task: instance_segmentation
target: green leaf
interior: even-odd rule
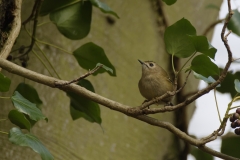
[[[81,39],[87,36],[90,30],[92,11],[92,6],[91,2],[87,1],[81,2],[81,1],[72,5],[68,6],[50,13],[50,19],[56,26],[60,33],[70,39],[75,40]]]
[[[215,9],[219,11],[220,9],[221,8],[217,5],[213,4],[208,4],[206,7],[206,9]]]
[[[237,72],[233,74],[234,73],[228,72],[225,78],[221,84],[221,87],[217,88],[217,92],[218,91],[222,93],[230,93],[232,98],[236,95],[235,85],[234,87],[233,83],[234,85],[234,80],[236,79],[240,79],[240,72]],[[220,72],[222,72],[222,69],[220,69]],[[231,84],[233,85],[230,85]]]
[[[240,36],[240,14],[238,10],[237,9],[232,11],[234,12],[234,13],[228,24],[227,28],[230,30],[232,30],[232,32],[239,36]]]
[[[163,0],[163,3],[164,1],[167,5],[171,5],[174,4],[177,0]]]
[[[97,67],[98,66],[102,66],[102,68],[103,68],[107,71],[108,71],[113,74],[113,70],[110,68],[100,63],[99,63],[95,66]]]
[[[27,129],[29,132],[31,128],[31,124],[30,123],[26,118],[23,113],[20,112],[16,110],[11,110],[8,115],[8,119],[14,124],[21,128],[22,129]]]
[[[238,79],[235,79],[234,82],[235,86],[235,90],[239,93],[240,93],[240,83]]]
[[[196,159],[197,160],[213,160],[214,159],[213,156],[205,152],[204,152],[201,150],[195,147],[191,147],[191,153]]]
[[[80,118],[83,118],[90,122],[96,122],[94,120],[85,113],[80,111],[76,109],[72,106],[70,106],[70,114],[73,120],[76,120]]]
[[[112,10],[108,5],[104,3],[99,1],[100,0],[90,0],[92,4],[93,5],[100,9],[102,12],[111,14],[117,17],[118,18],[120,17],[113,11]]]
[[[104,65],[109,67],[112,68],[113,72],[113,73],[108,72],[108,74],[112,76],[116,76],[116,71],[114,67],[108,59],[103,49],[99,46],[91,42],[90,42],[83,45],[77,49],[73,52],[74,57],[77,59],[79,65],[86,70],[93,69],[96,65],[98,63],[104,64]],[[105,72],[104,69],[99,69],[98,71],[93,74],[94,75],[96,75],[100,73],[104,73]]]
[[[194,45],[195,49],[196,52],[200,52],[213,59],[215,58],[215,54],[217,50],[217,49],[212,46],[209,42],[205,36],[199,36],[189,35],[189,36],[192,41]]]
[[[8,77],[4,76],[1,72],[0,75],[0,92],[7,92],[9,89],[11,82],[11,81]]]
[[[47,122],[47,118],[44,116],[39,108],[37,108],[36,104],[32,103],[26,99],[17,91],[16,90],[11,98],[12,101],[15,107],[19,112],[27,114],[31,119],[37,121],[43,119],[45,119]]]
[[[82,117],[91,122],[95,122],[99,124],[101,124],[100,109],[98,104],[82,96],[80,96],[75,93],[71,92],[67,92],[68,97],[69,95],[70,101],[70,106],[74,108],[76,110],[80,111],[81,113],[78,112],[78,114],[73,115],[73,113],[71,113],[72,117],[74,120],[79,117],[79,118]],[[92,85],[88,80],[83,79],[78,82],[78,85],[83,87],[93,92],[95,92],[94,89]],[[74,111],[73,109],[72,112]]]
[[[164,35],[164,39],[166,47],[166,49],[168,53],[178,57],[185,58],[190,56],[195,52],[195,48],[191,40],[188,35],[196,35],[196,30],[191,24],[189,21],[183,18],[167,28]]]
[[[48,150],[41,142],[38,138],[31,134],[23,134],[19,128],[14,127],[14,128],[11,129],[9,133],[9,141],[15,144],[22,146],[26,146],[32,148],[33,150],[41,155],[42,160],[54,160],[54,158]]]
[[[240,158],[239,146],[240,142],[240,137],[229,133],[227,135],[223,136],[222,141],[221,152],[228,155],[238,158]]]
[[[210,58],[204,55],[199,55],[197,56],[192,60],[191,67],[192,70],[197,73],[200,74],[205,77],[214,76],[218,76],[219,74],[219,69],[217,65],[210,60]]]
[[[51,12],[56,11],[56,10],[65,8],[76,3],[79,3],[79,0],[47,0],[43,1],[43,2],[41,6],[40,13],[39,12],[40,16],[44,16],[50,13]]]
[[[216,82],[216,80],[212,77],[210,76],[207,78],[201,75],[196,73],[195,71],[194,73],[194,77],[198,79],[202,80],[207,83],[210,84]],[[220,85],[216,86],[218,87],[222,86]]]
[[[15,90],[16,92],[17,90],[20,94],[31,102],[36,104],[38,106],[42,104],[42,102],[40,98],[39,97],[38,93],[37,93],[36,89],[29,85],[24,83],[20,83]]]

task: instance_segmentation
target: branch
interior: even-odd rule
[[[112,100],[106,98],[90,91],[84,88],[73,83],[65,86],[60,86],[59,89],[65,91],[70,91],[75,93],[79,95],[79,96],[83,96],[110,109],[123,113],[129,116],[140,120],[151,125],[156,126],[167,129],[168,130],[179,137],[181,139],[195,146],[199,147],[203,145],[205,141],[193,138],[180,130],[173,125],[171,123],[162,121],[143,115],[136,115],[132,114],[131,109],[132,107],[128,106]],[[56,83],[61,84],[67,82],[62,80],[40,74],[22,67],[15,64],[4,59],[0,58],[0,67],[12,73],[26,78],[39,83],[50,87],[55,88],[57,87]],[[225,158],[227,155],[214,151],[210,149],[211,152],[217,153],[218,158]],[[230,157],[229,160],[237,160],[236,158]]]
[[[85,78],[94,73],[98,70],[103,67],[102,63],[101,65],[97,65],[94,69],[91,70],[87,73],[74,80],[60,84],[56,82],[55,84],[58,88],[59,87],[71,84],[72,83],[78,82],[80,80]]]
[[[15,0],[15,3],[16,7],[12,14],[15,16],[11,25],[12,27],[9,33],[7,34],[9,35],[7,40],[4,45],[0,53],[0,58],[6,59],[10,53],[11,50],[15,41],[19,34],[21,26],[21,8],[22,0]],[[1,67],[0,70],[1,72]]]

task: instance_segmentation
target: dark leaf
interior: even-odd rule
[[[234,87],[233,83],[234,85],[234,80],[236,79],[240,79],[240,72],[237,72],[233,74],[234,73],[228,72],[227,75],[221,84],[221,87],[217,88],[217,92],[218,91],[222,93],[230,93],[232,98],[236,95],[235,85]],[[222,70],[221,68],[220,71]]]
[[[174,4],[177,0],[163,0],[163,3],[164,1],[167,5],[171,5]]]
[[[45,119],[47,122],[47,118],[44,116],[39,108],[37,108],[36,104],[32,103],[26,99],[17,91],[16,90],[11,98],[12,101],[15,107],[19,112],[29,115],[29,116],[32,120],[37,121],[43,119]]]
[[[111,14],[117,17],[118,18],[120,17],[113,11],[112,10],[108,5],[104,3],[99,1],[100,0],[90,0],[92,4],[93,5],[100,9],[102,12]]]
[[[112,69],[100,63],[99,63],[95,66],[101,66],[102,65],[102,68],[106,70],[107,71],[108,71],[113,74],[113,70]]]
[[[51,12],[56,11],[56,10],[65,8],[76,3],[79,3],[79,0],[44,0],[41,6],[40,13],[38,13],[42,16],[44,16],[50,13]]]
[[[199,55],[197,56],[192,60],[191,65],[191,69],[195,72],[202,75],[202,76],[206,77],[213,76],[211,77],[215,76],[218,76],[219,74],[219,69],[217,65],[210,60],[210,58],[204,55]]]
[[[213,59],[214,59],[216,51],[218,50],[212,46],[209,42],[205,36],[195,36],[189,35],[189,36],[191,39],[194,45],[195,49],[196,52],[200,52]]]
[[[232,11],[234,12],[234,13],[228,24],[227,28],[230,30],[233,30],[231,31],[239,36],[240,36],[240,14],[238,10],[237,9]]]
[[[164,39],[166,47],[166,49],[169,54],[173,54],[175,56],[185,58],[190,56],[195,52],[195,48],[194,45],[188,35],[196,35],[196,30],[191,24],[189,21],[183,18],[167,28],[164,35]]]
[[[77,95],[76,93],[68,92],[67,93],[68,97],[69,95],[70,101],[70,107],[72,107],[76,110],[81,111],[76,113],[75,114],[71,113],[72,117],[74,120],[79,117],[79,118],[82,117],[91,122],[95,122],[99,124],[101,124],[100,109],[98,104],[82,96]],[[95,92],[93,87],[90,81],[83,79],[78,82],[78,85],[83,87],[93,92]],[[72,108],[71,112],[75,111]]]
[[[239,146],[240,142],[240,136],[238,136],[231,134],[228,133],[228,134],[223,137],[222,140],[221,152],[228,155],[238,158],[240,158]]]
[[[8,119],[14,124],[21,128],[22,129],[27,129],[29,132],[31,128],[31,124],[30,123],[26,118],[23,113],[20,112],[16,110],[11,110],[8,115]]]
[[[71,106],[70,107],[70,113],[73,120],[76,120],[80,118],[83,118],[90,122],[96,122],[94,120],[85,113],[78,110]]]
[[[32,148],[33,150],[41,155],[42,160],[54,160],[53,156],[51,154],[47,149],[41,142],[38,138],[31,134],[23,134],[19,128],[15,128],[15,127],[11,129],[9,133],[9,141],[15,144],[22,146],[26,146]]]
[[[0,75],[0,92],[7,92],[9,89],[11,82],[11,81],[8,77],[4,76],[1,72]]]
[[[74,57],[77,59],[79,65],[83,68],[87,70],[95,68],[96,64],[99,63],[104,64],[104,65],[109,67],[112,68],[113,72],[113,73],[108,72],[108,74],[112,76],[116,76],[116,71],[114,67],[108,59],[103,49],[99,46],[91,42],[90,42],[83,45],[77,49],[73,52]],[[103,73],[106,71],[103,69],[99,69],[98,71],[93,74],[93,75],[97,75],[99,73]]]
[[[17,91],[24,97],[31,102],[34,103],[38,106],[42,104],[42,102],[40,98],[39,97],[38,93],[37,93],[36,89],[29,85],[24,83],[20,83],[15,90],[16,91]]]
[[[92,11],[92,5],[90,1],[86,1],[82,2],[81,1],[79,2],[68,6],[50,13],[50,19],[57,27],[60,33],[70,39],[75,40],[81,39],[87,36],[90,30]]]

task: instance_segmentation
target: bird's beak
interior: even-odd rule
[[[142,65],[145,64],[145,63],[140,60],[138,60]]]

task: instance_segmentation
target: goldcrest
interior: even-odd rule
[[[151,100],[164,94],[168,91],[173,91],[173,86],[172,82],[167,73],[165,70],[154,62],[152,61],[145,61],[137,60],[141,63],[142,67],[142,74],[141,79],[140,79],[138,84],[139,90],[142,96],[146,98],[147,100]],[[162,100],[162,101],[166,103],[170,102],[172,98],[173,97],[168,97]]]

